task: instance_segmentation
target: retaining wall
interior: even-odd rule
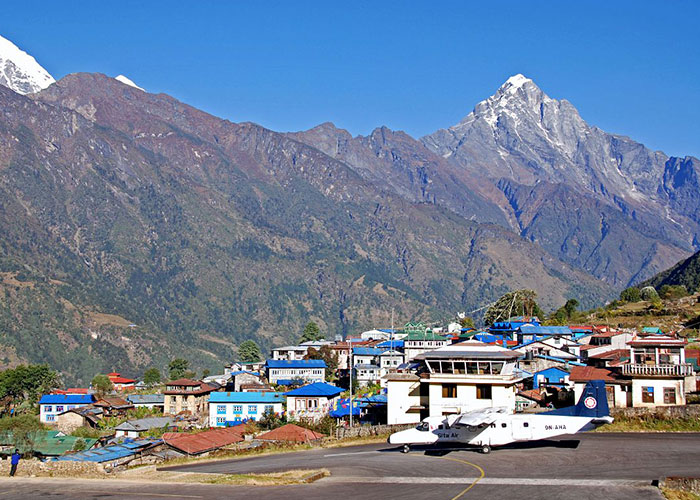
[[[700,418],[700,405],[688,405],[684,406],[671,406],[636,408],[610,408],[610,415],[613,417],[642,417],[646,416],[650,417],[671,418]]]
[[[351,437],[363,437],[381,435],[387,434],[415,427],[416,424],[404,424],[400,425],[367,425],[355,426],[351,428],[341,427],[343,428],[336,428],[335,437],[339,439]]]

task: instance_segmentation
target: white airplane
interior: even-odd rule
[[[415,428],[402,431],[392,434],[387,441],[391,444],[403,445],[403,453],[410,452],[410,445],[428,445],[440,443],[460,443],[478,447],[482,453],[489,453],[492,446],[499,446],[515,442],[539,440],[593,429],[601,425],[612,423],[614,419],[609,416],[609,411],[604,381],[596,380],[587,384],[577,404],[573,406],[535,414],[513,414],[503,407],[481,409],[455,415],[427,417]]]

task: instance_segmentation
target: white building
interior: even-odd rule
[[[292,361],[297,360],[302,360],[306,355],[308,350],[308,346],[286,346],[282,347],[274,348],[271,351],[271,358],[274,360],[288,360]]]
[[[304,386],[285,393],[286,398],[287,414],[289,418],[300,420],[311,420],[316,421],[328,414],[332,407],[335,401],[343,391],[343,389],[323,382],[319,382]]]
[[[410,374],[386,374],[388,405],[388,424],[419,422],[426,417],[461,413],[479,408],[492,407],[506,407],[513,412],[515,408],[516,383],[523,379],[515,375],[515,361],[519,354],[507,349],[472,340],[446,346],[418,355],[415,359],[423,364],[417,376]]]
[[[376,384],[380,382],[381,376],[380,367],[375,364],[368,364],[356,364],[354,368],[354,375],[357,381],[358,385]]]
[[[266,365],[267,378],[270,384],[287,385],[299,385],[325,381],[325,375],[326,365],[323,360],[267,360]]]
[[[437,349],[448,345],[450,341],[447,337],[431,332],[412,332],[403,338],[404,344],[405,361],[410,361],[416,358],[417,356],[429,351]]]
[[[39,418],[42,423],[52,424],[55,423],[57,415],[66,411],[92,404],[95,400],[91,394],[81,395],[47,394],[42,396],[39,402],[40,413]]]
[[[275,392],[214,392],[209,395],[209,427],[224,427],[239,424],[243,422],[260,420],[266,411],[271,411],[280,416],[284,413],[284,394]]]

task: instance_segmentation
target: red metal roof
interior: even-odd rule
[[[597,354],[589,356],[589,358],[594,359],[602,359],[609,360],[615,359],[630,358],[630,353],[629,349],[624,348],[622,349],[615,349],[607,351]]]
[[[232,427],[212,430],[192,434],[172,432],[164,433],[162,437],[165,443],[174,448],[188,454],[199,454],[243,441],[243,426]]]
[[[610,370],[603,368],[598,368],[587,366],[582,367],[580,366],[573,366],[571,370],[569,379],[574,382],[587,382],[593,380],[602,380],[606,382],[614,382],[618,380],[615,373]]]
[[[327,436],[325,435],[299,426],[294,424],[287,424],[283,426],[256,437],[260,440],[273,441],[306,442],[320,439]]]

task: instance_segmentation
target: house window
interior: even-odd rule
[[[48,413],[52,412],[52,407],[51,405],[47,405],[46,407],[45,405],[45,412]]]
[[[62,406],[56,406],[56,412],[59,413],[63,412],[64,411],[64,407]]]
[[[257,405],[249,405],[248,408],[248,413],[251,414],[256,414],[257,412]]]
[[[220,425],[225,424],[225,417],[217,417],[216,420],[217,425]]]
[[[490,385],[477,385],[476,388],[476,395],[477,399],[492,399],[492,386]]]
[[[53,415],[46,415],[46,420],[47,422],[51,422],[55,420],[55,416]]]
[[[175,414],[176,412],[176,407],[175,405],[171,405],[170,408],[170,412],[171,414]]]
[[[457,396],[457,385],[455,384],[442,384],[442,397],[445,398],[456,398]]]
[[[225,414],[226,412],[226,406],[224,405],[217,405],[217,414]]]
[[[242,405],[234,405],[233,408],[233,412],[236,413],[241,413],[242,411]]]
[[[642,402],[647,403],[654,403],[654,387],[642,387]]]
[[[264,411],[266,412],[270,412],[274,411],[273,405],[266,405]]]
[[[674,387],[665,387],[664,390],[664,403],[667,404],[676,404],[676,391]]]

